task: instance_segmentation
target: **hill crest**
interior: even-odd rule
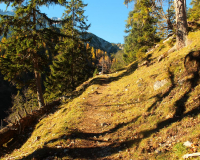
[[[7,159],[11,158],[18,159],[54,159],[58,158],[67,159],[125,159],[181,159],[184,154],[196,152],[200,151],[199,145],[200,141],[200,109],[200,98],[199,65],[198,56],[195,58],[196,53],[199,53],[200,47],[199,41],[200,31],[189,33],[189,38],[193,43],[179,51],[168,52],[172,46],[169,42],[165,43],[160,43],[158,47],[148,53],[145,58],[146,63],[136,61],[125,68],[112,74],[103,75],[92,78],[77,88],[76,93],[77,96],[66,97],[62,105],[57,108],[53,113],[47,115],[42,119],[31,129],[26,130],[28,136],[24,143],[10,154],[4,156],[2,159]],[[189,148],[183,145],[185,141],[190,141],[195,147]],[[157,89],[154,88],[155,82],[166,82]]]

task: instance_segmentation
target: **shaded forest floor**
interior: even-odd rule
[[[7,144],[7,148],[3,148],[5,155],[2,155],[1,159],[46,159],[71,159],[84,160],[88,159],[101,160],[123,159],[127,160],[134,159],[181,159],[184,154],[189,153],[200,152],[200,72],[200,66],[198,58],[193,53],[200,50],[200,31],[189,33],[191,44],[180,51],[168,52],[172,46],[170,43],[160,43],[159,46],[147,54],[145,59],[140,62],[134,62],[125,68],[112,74],[98,76],[89,80],[77,88],[76,95],[65,100],[62,105],[58,106],[50,113],[46,115],[35,125],[27,129],[24,134],[21,134],[20,142],[13,144]],[[183,145],[185,141],[189,141],[193,144],[190,148]]]

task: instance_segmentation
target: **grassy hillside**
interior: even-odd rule
[[[189,45],[181,50],[168,53],[172,45],[168,41],[164,44],[160,43],[159,47],[148,53],[146,57],[146,65],[139,65],[144,62],[134,62],[124,69],[113,74],[94,77],[76,89],[80,96],[65,101],[54,113],[47,115],[32,129],[27,130],[28,134],[26,142],[9,154],[5,155],[2,159],[62,159],[105,159],[103,160],[123,159],[127,160],[134,159],[164,159],[168,160],[181,159],[183,155],[187,153],[200,152],[200,108],[200,85],[198,60],[190,63],[186,57],[185,68],[184,66],[185,57],[192,51],[196,51],[200,50],[200,31],[189,33]],[[182,144],[186,141],[190,141],[194,147],[186,147]],[[156,81],[159,85],[162,81],[163,84],[157,87],[155,85]]]

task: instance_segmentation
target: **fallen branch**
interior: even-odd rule
[[[12,138],[14,137],[14,135],[18,134],[18,126],[17,126],[13,124],[10,124],[8,125],[2,129],[0,131],[0,138],[1,136],[0,141],[0,146],[1,146],[7,142]]]
[[[182,157],[185,159],[186,159],[190,157],[196,157],[200,156],[200,152],[196,152],[198,153],[186,154]]]
[[[60,100],[57,100],[47,105],[39,110],[34,110],[32,114],[28,114],[27,116],[20,119],[18,119],[18,122],[14,124],[11,123],[2,129],[0,131],[0,147],[1,147],[11,139],[13,138],[22,132],[24,132],[25,128],[29,127],[36,121],[44,114],[49,112],[51,109],[52,108],[58,105],[60,105]]]

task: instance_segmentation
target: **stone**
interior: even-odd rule
[[[188,159],[190,157],[199,157],[200,156],[200,152],[196,152],[198,153],[186,154],[182,157],[184,158],[182,159]]]
[[[148,65],[148,61],[144,60],[146,61],[143,61],[142,63],[138,65],[139,67],[143,66]]]
[[[187,147],[192,147],[192,143],[189,141],[187,141],[182,144]]]
[[[164,80],[158,81],[155,82],[153,87],[155,91],[156,90],[157,90],[164,86],[168,81],[165,79]]]
[[[110,141],[111,139],[107,137],[103,139],[105,140],[103,141]]]
[[[178,83],[179,85],[183,85],[186,80],[182,79],[183,80],[179,80]]]
[[[157,48],[161,45],[159,44],[157,44],[155,47],[156,48]]]
[[[158,149],[156,149],[155,152],[157,154],[161,153],[162,152]]]
[[[55,148],[62,148],[62,146],[58,146]]]
[[[36,141],[40,140],[40,138],[42,137],[38,136],[36,137]]]
[[[101,123],[101,127],[108,126],[108,124],[106,123]]]
[[[138,87],[141,87],[143,85],[140,83],[139,82]]]
[[[159,63],[164,57],[164,55],[162,55],[158,57],[157,60]]]

